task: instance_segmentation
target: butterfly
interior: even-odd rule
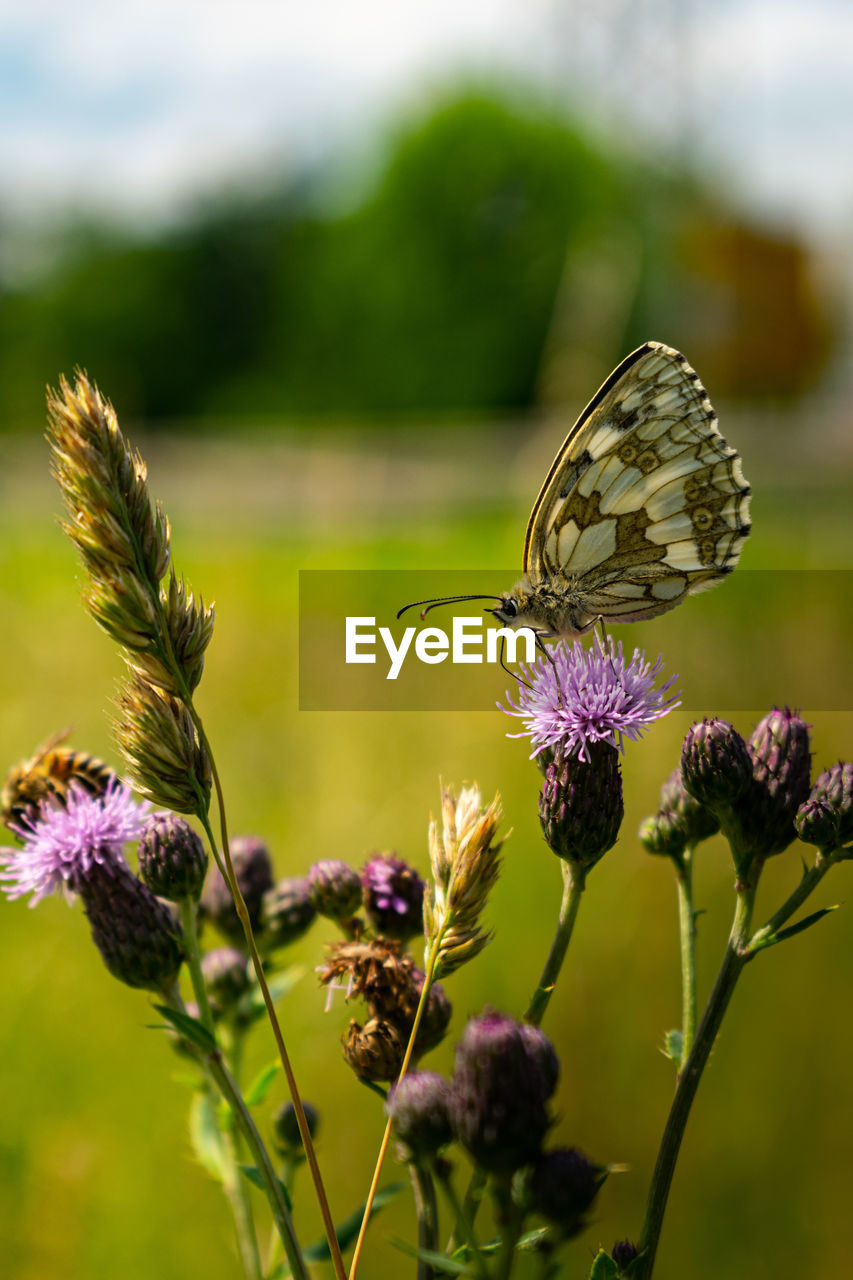
[[[416,602],[402,610],[423,605],[422,618],[436,605],[474,599],[495,599],[498,606],[487,610],[504,625],[532,628],[538,639],[582,636],[599,623],[644,621],[672,609],[688,596],[711,587],[733,571],[749,531],[749,489],[738,454],[720,434],[715,413],[700,379],[681,353],[659,342],[648,342],[627,356],[604,382],[571,429],[548,472],[528,522],[523,552],[523,575],[510,591],[498,596],[470,595]]]

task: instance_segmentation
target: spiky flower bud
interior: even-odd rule
[[[538,1153],[549,1124],[546,1107],[551,1081],[543,1070],[540,1051],[531,1049],[519,1022],[494,1010],[469,1020],[457,1047],[454,1072],[451,1082],[451,1120],[456,1136],[484,1169],[492,1173],[509,1173],[531,1162]]]
[[[211,784],[210,762],[200,740],[190,711],[180,699],[150,681],[138,670],[132,669],[115,702],[120,716],[113,725],[117,742],[139,791],[156,804],[179,813],[197,813],[208,808]]]
[[[440,1148],[452,1140],[453,1135],[450,1120],[450,1086],[448,1081],[437,1073],[429,1071],[417,1071],[409,1073],[391,1089],[386,1102],[386,1112],[392,1119],[393,1131],[400,1145],[401,1159],[416,1162],[434,1156]]]
[[[556,1089],[560,1073],[560,1063],[553,1044],[549,1037],[537,1026],[527,1023],[519,1023],[519,1030],[529,1058],[534,1062],[540,1073],[543,1085],[545,1098],[550,1099]]]
[[[109,971],[121,981],[132,987],[164,992],[172,987],[182,964],[183,954],[176,925],[169,909],[124,865],[106,866],[95,863],[79,890],[94,941]]]
[[[226,946],[207,952],[202,959],[201,968],[210,999],[211,1007],[215,1017],[223,1017],[234,1011],[242,998],[249,989],[251,983],[245,954],[235,948]]]
[[[272,949],[289,945],[305,934],[316,918],[316,911],[309,894],[309,887],[305,878],[284,878],[263,895],[260,920],[260,928],[265,948]]]
[[[273,1122],[276,1138],[283,1149],[293,1152],[301,1151],[303,1145],[293,1102],[287,1102],[278,1109],[273,1118]],[[320,1117],[316,1107],[303,1099],[302,1104],[310,1135],[313,1140],[319,1129]]]
[[[358,873],[346,863],[340,860],[328,859],[313,864],[307,872],[306,879],[311,903],[318,914],[339,922],[349,921],[355,916],[362,904],[362,882]]]
[[[231,857],[238,886],[245,901],[253,931],[257,932],[260,927],[263,896],[273,887],[273,874],[269,850],[262,840],[255,836],[246,835],[233,838],[230,843]],[[210,920],[229,941],[239,944],[244,940],[243,929],[236,911],[229,887],[217,867],[213,867],[205,887],[201,901],[202,917]]]
[[[539,802],[539,816],[546,841],[553,852],[568,862],[588,870],[615,844],[624,814],[621,776],[618,750],[607,742],[589,743],[586,760],[581,760],[576,752],[567,752],[562,743],[555,748],[553,760],[547,767]]]
[[[798,809],[793,822],[798,838],[806,843],[817,846],[822,852],[831,852],[840,845],[840,827],[839,816],[825,800],[808,798]]]
[[[431,819],[428,832],[432,881],[424,898],[424,926],[428,949],[436,937],[441,939],[436,973],[443,978],[477,955],[488,943],[492,935],[483,928],[482,917],[490,892],[498,877],[502,842],[495,838],[502,813],[499,793],[488,806],[483,806],[479,789],[472,785],[461,790],[458,799],[451,788],[442,788],[442,830],[440,836],[436,822]]]
[[[809,795],[809,801],[825,803],[836,817],[838,825],[837,840],[838,845],[843,846],[850,844],[853,839],[853,763],[839,762],[819,775]]]
[[[201,892],[208,864],[208,858],[200,838],[184,819],[166,810],[155,814],[149,818],[143,831],[138,850],[139,875],[155,895],[176,902],[186,899],[197,899]]]
[[[403,860],[390,853],[373,856],[361,870],[364,907],[369,920],[382,936],[404,941],[423,931],[423,904],[425,884],[418,872]]]
[[[607,1175],[606,1169],[593,1163],[581,1152],[574,1148],[557,1148],[538,1156],[532,1168],[529,1181],[529,1189],[532,1207],[556,1226],[564,1238],[568,1239],[578,1234],[586,1224],[585,1217]]]
[[[678,823],[684,834],[685,844],[693,846],[717,833],[720,829],[720,822],[714,813],[696,800],[685,788],[680,765],[671,774],[661,787],[659,812],[670,816]]]
[[[649,854],[670,857],[678,864],[681,860],[688,843],[684,827],[677,815],[671,812],[660,812],[645,819],[639,829],[638,836],[644,848]]]
[[[754,856],[766,857],[785,851],[796,838],[794,819],[800,805],[809,795],[811,761],[808,726],[803,719],[787,709],[773,709],[759,723],[748,741],[748,749],[752,762],[752,778],[738,800],[735,807],[742,831],[744,843]]]
[[[366,1080],[391,1082],[396,1079],[401,1069],[406,1045],[397,1028],[387,1021],[379,1018],[371,1018],[363,1026],[353,1020],[343,1041],[344,1058],[358,1077]]]
[[[638,1255],[639,1251],[636,1245],[628,1239],[624,1239],[615,1243],[612,1250],[611,1255],[612,1259],[617,1266],[621,1275],[624,1270]]]
[[[682,746],[681,767],[684,786],[688,794],[701,804],[716,812],[729,806],[744,791],[752,776],[753,768],[752,760],[743,739],[729,723],[718,718],[711,718],[694,724],[688,731]]]

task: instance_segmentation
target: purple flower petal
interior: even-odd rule
[[[10,882],[0,887],[11,900],[29,893],[34,894],[29,905],[34,906],[52,892],[72,893],[78,890],[95,864],[108,869],[126,865],[122,853],[123,844],[140,836],[151,807],[148,802],[137,803],[126,784],[115,781],[100,798],[92,796],[72,783],[64,805],[53,803],[42,804],[37,818],[23,820],[12,828],[24,841],[24,848],[0,848],[0,862],[4,867],[0,880]]]
[[[548,646],[554,662],[543,655],[532,667],[521,663],[521,671],[530,688],[520,682],[515,700],[507,693],[507,706],[498,705],[506,714],[523,719],[526,728],[508,737],[530,737],[533,748],[531,759],[545,749],[562,743],[566,751],[577,752],[579,760],[586,760],[588,743],[604,741],[623,751],[623,739],[638,740],[647,726],[680,705],[676,696],[667,697],[677,678],[673,675],[657,688],[655,684],[664,663],[661,655],[652,666],[638,648],[626,664],[621,646],[608,637],[608,650],[603,649],[596,636],[594,647],[585,650],[579,641]]]

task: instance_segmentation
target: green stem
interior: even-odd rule
[[[408,1069],[412,1056],[416,1039],[435,974],[442,941],[444,936],[444,930],[440,929],[433,940],[428,959],[422,988],[412,1028],[397,1081],[402,1080]],[[392,1121],[390,1115],[386,1124],[365,1206],[358,1237],[355,1246],[349,1272],[348,1280],[355,1280],[372,1208],[378,1186],[379,1179],[390,1140]]]
[[[501,1228],[501,1247],[497,1262],[495,1280],[509,1280],[515,1258],[515,1249],[521,1230],[523,1219],[522,1211],[513,1202],[511,1190],[511,1179],[504,1182],[493,1182],[495,1198],[498,1206],[498,1217]]]
[[[828,853],[818,852],[814,865],[802,877],[797,887],[785,902],[760,930],[754,934],[749,941],[746,948],[750,955],[754,954],[781,928],[806,900],[838,859],[839,849]]]
[[[455,1226],[454,1232],[448,1244],[446,1253],[451,1254],[454,1248],[454,1237],[463,1238],[469,1250],[470,1258],[479,1280],[488,1280],[488,1272],[474,1232],[471,1218],[467,1214],[465,1206],[459,1199],[451,1175],[451,1166],[444,1162],[436,1162],[434,1173],[440,1188],[447,1201],[453,1215]]]
[[[195,998],[198,1008],[200,1021],[211,1033],[215,1034],[213,1018],[206,987],[201,968],[201,957],[196,918],[196,903],[187,897],[181,903],[184,943],[186,959]]]
[[[682,990],[682,1042],[679,1069],[685,1064],[691,1051],[695,1036],[697,1019],[696,930],[696,922],[693,897],[693,848],[687,846],[678,865],[678,897]]]
[[[212,1076],[231,1109],[237,1124],[255,1161],[256,1166],[263,1180],[270,1206],[283,1243],[294,1280],[309,1280],[309,1275],[302,1256],[282,1187],[276,1175],[266,1149],[251,1115],[235,1082],[226,1067],[218,1049],[206,1055],[205,1061]]]
[[[418,1162],[414,1162],[408,1165],[413,1188],[418,1222],[418,1245],[423,1250],[436,1251],[438,1247],[438,1214],[435,1187],[432,1177],[428,1169]],[[417,1280],[434,1280],[435,1273],[431,1264],[419,1257],[417,1268]]]
[[[561,862],[564,886],[557,926],[551,948],[537,986],[524,1015],[524,1020],[536,1026],[540,1025],[552,994],[562,966],[571,937],[585,886],[585,871],[581,866],[567,862]]]
[[[697,1031],[690,1055],[685,1061],[679,1076],[675,1094],[662,1139],[650,1189],[645,1220],[640,1241],[641,1258],[632,1274],[635,1280],[649,1280],[652,1274],[665,1211],[676,1163],[692,1103],[738,979],[749,958],[747,947],[755,894],[755,886],[741,886],[738,890],[735,914],[728,943],[718,975]]]

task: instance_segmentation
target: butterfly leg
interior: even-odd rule
[[[602,651],[607,653],[613,675],[618,679],[618,675],[613,664],[611,647],[608,643],[608,635],[603,617],[599,616],[592,624],[593,628],[596,624],[600,625],[602,644]]]

